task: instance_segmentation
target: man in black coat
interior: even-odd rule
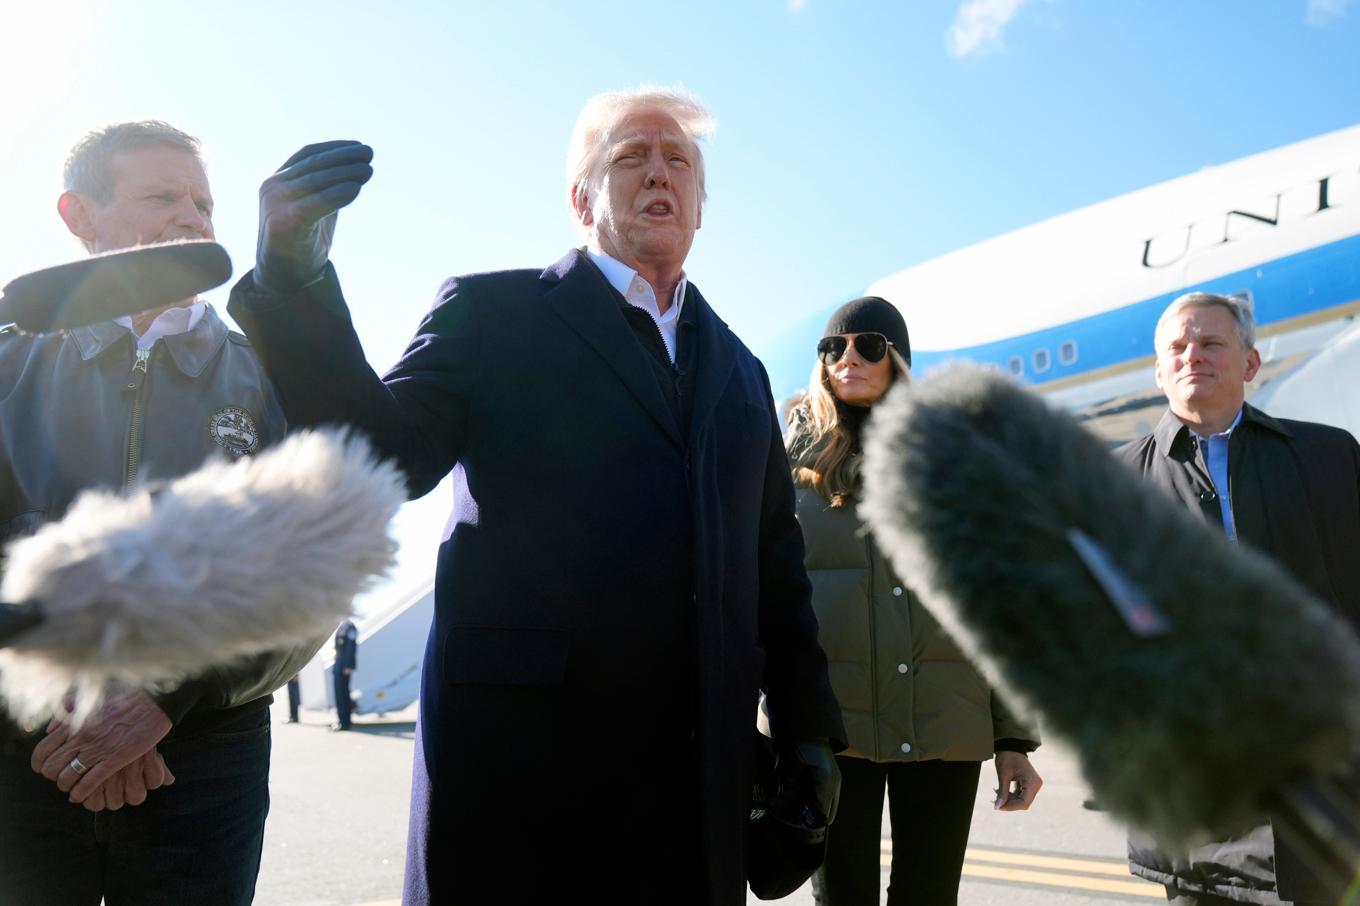
[[[352,621],[346,620],[340,624],[334,636],[333,688],[337,715],[337,722],[333,729],[340,731],[350,731],[352,703],[349,680],[357,667],[357,629]]]
[[[699,146],[713,122],[696,100],[678,92],[646,89],[600,95],[584,107],[571,144],[567,192],[585,246],[547,268],[467,276],[446,281],[403,358],[382,380],[366,366],[327,253],[336,209],[354,198],[369,175],[370,151],[357,143],[332,142],[303,149],[263,186],[258,267],[234,288],[230,310],[257,344],[294,424],[351,422],[404,467],[413,496],[424,494],[453,469],[454,511],[439,553],[435,617],[425,658],[405,894],[405,903],[542,903],[572,888],[593,903],[744,904],[745,835],[751,798],[757,697],[767,691],[772,730],[790,776],[805,784],[813,811],[832,818],[839,781],[832,754],[845,737],[817,638],[787,462],[764,369],[709,306],[682,268],[702,215],[704,172]]]
[[[1345,430],[1313,423],[1275,419],[1244,402],[1245,387],[1260,367],[1252,309],[1235,298],[1194,292],[1176,299],[1161,317],[1156,330],[1156,378],[1170,405],[1154,432],[1120,449],[1119,454],[1139,468],[1145,477],[1232,538],[1274,557],[1317,597],[1357,626],[1360,621],[1360,476],[1360,444]],[[1302,866],[1297,855],[1274,838],[1270,825],[1263,825],[1237,838],[1174,854],[1160,852],[1144,837],[1129,841],[1132,873],[1166,885],[1169,899],[1176,904],[1293,903],[1299,906],[1337,902],[1340,891],[1328,891]]]

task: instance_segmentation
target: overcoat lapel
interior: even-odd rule
[[[736,359],[735,340],[692,283],[688,285],[685,304],[697,306],[697,354],[695,364],[694,396],[692,418],[689,436],[692,444],[698,441],[702,427],[711,415],[727,384]]]
[[[644,350],[626,321],[616,309],[615,294],[602,274],[587,260],[579,249],[574,249],[565,257],[542,273],[539,278],[555,285],[543,296],[548,308],[600,355],[642,406],[677,446],[684,446],[679,427],[663,395]]]

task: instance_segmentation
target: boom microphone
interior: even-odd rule
[[[105,253],[35,271],[12,280],[0,292],[0,326],[12,323],[26,332],[47,333],[105,321],[174,303],[225,283],[231,275],[231,261],[225,249],[214,241],[192,240],[137,247]]]
[[[1303,837],[1312,837],[1336,875],[1348,880],[1360,860],[1355,804],[1321,786],[1360,752],[1360,648],[1351,629],[1273,562],[1234,544],[1139,479],[1078,423],[999,374],[956,365],[892,393],[876,407],[865,445],[865,493],[861,511],[900,573],[1000,690],[1043,720],[1046,731],[1075,748],[1088,782],[1107,811],[1174,850],[1242,830],[1283,813]]]
[[[63,518],[10,545],[0,599],[24,606],[2,605],[13,636],[0,649],[0,696],[17,718],[25,719],[56,711],[68,690],[75,688],[82,713],[92,710],[106,685],[172,682],[255,653],[301,644],[330,632],[350,611],[353,597],[394,563],[395,546],[388,534],[388,523],[406,497],[405,480],[394,465],[375,461],[365,440],[320,430],[299,434],[255,457],[209,465],[166,484],[121,495],[95,490],[80,495]]]

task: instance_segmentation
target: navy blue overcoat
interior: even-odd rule
[[[426,493],[453,469],[455,501],[438,557],[435,616],[426,652],[406,880],[407,903],[538,903],[579,894],[594,903],[745,903],[744,844],[753,766],[753,730],[759,690],[766,687],[775,738],[844,737],[810,603],[790,473],[764,369],[690,284],[683,305],[695,307],[692,422],[681,431],[644,350],[619,310],[619,298],[585,254],[576,249],[549,269],[463,276],[446,282],[400,362],[381,379],[366,365],[334,273],[290,298],[263,294],[247,275],[233,290],[230,311],[254,342],[294,426],[341,422],[357,425],[404,468],[414,497]]]

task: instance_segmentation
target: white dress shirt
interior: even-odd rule
[[[195,326],[205,313],[207,303],[200,298],[190,305],[171,308],[161,311],[142,335],[136,336],[130,316],[122,316],[114,319],[116,323],[135,333],[138,351],[150,349],[159,338],[187,332]]]
[[[678,319],[687,287],[687,279],[683,273],[677,283],[671,305],[664,314],[660,313],[654,290],[650,284],[634,270],[616,259],[593,248],[587,248],[587,253],[609,282],[630,304],[647,312],[657,325],[670,360],[674,364],[676,357],[676,342]]]

